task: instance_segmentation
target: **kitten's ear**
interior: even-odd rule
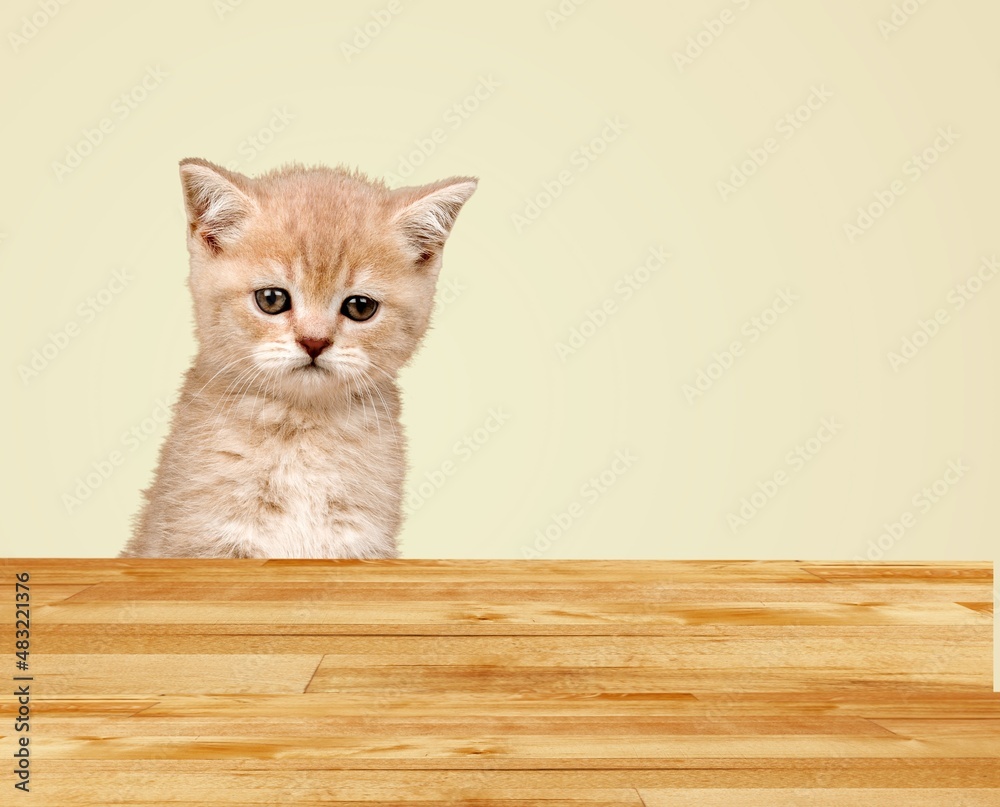
[[[418,262],[424,264],[431,262],[439,256],[460,210],[476,189],[478,180],[471,177],[454,177],[428,185],[402,188],[395,191],[400,205],[395,221],[413,250]]]
[[[180,171],[190,232],[198,237],[214,252],[218,252],[238,239],[244,223],[258,208],[250,194],[248,178],[220,167],[202,159],[191,158],[180,161]]]

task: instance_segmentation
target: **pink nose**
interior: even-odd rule
[[[325,339],[300,338],[298,342],[305,352],[313,359],[317,358],[320,354],[332,344],[329,340]]]

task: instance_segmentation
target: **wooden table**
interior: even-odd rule
[[[992,575],[989,563],[872,564],[796,562],[391,561],[387,562],[72,560],[0,560],[10,602],[15,572],[31,572],[31,794],[13,790],[14,699],[2,700],[0,803],[32,805],[357,805],[694,805],[1000,805],[1000,696],[992,691]],[[14,671],[13,618],[7,620],[0,671],[8,681]]]

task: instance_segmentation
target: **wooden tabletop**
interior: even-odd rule
[[[0,674],[30,676],[30,794],[13,790],[16,702],[7,691],[0,705],[0,803],[32,805],[347,805],[687,805],[1000,805],[1000,695],[992,691],[992,571],[989,563],[898,563],[615,561],[223,561],[34,559],[1,561],[4,589],[13,603],[15,573],[30,573],[31,642],[28,671],[15,671],[13,609],[8,607]]]

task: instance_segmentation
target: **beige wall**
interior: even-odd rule
[[[252,173],[289,161],[345,163],[407,183],[472,172],[482,178],[448,245],[437,327],[403,379],[413,471],[404,553],[412,557],[678,557],[989,559],[998,547],[992,509],[1000,479],[998,365],[1000,282],[982,263],[998,257],[1000,5],[984,0],[941,0],[892,2],[803,2],[573,3],[291,2],[189,0],[158,4],[13,0],[0,12],[0,94],[5,124],[4,191],[0,196],[8,458],[2,488],[4,555],[111,555],[122,546],[165,430],[164,413],[193,351],[176,162],[197,155]],[[66,505],[95,463],[110,471],[84,502]],[[881,199],[892,204],[869,223],[857,211]],[[903,363],[891,359],[907,338],[922,345]],[[45,23],[33,36],[24,15]]]

